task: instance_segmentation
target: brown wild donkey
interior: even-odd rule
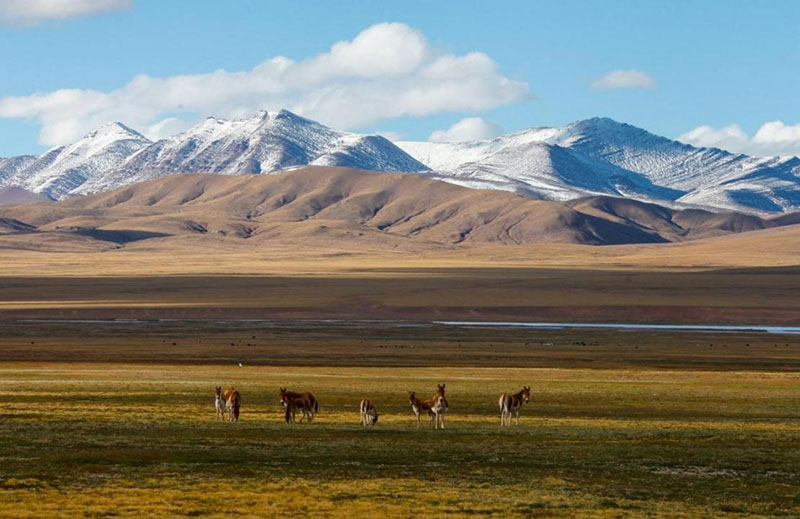
[[[223,396],[222,390],[222,386],[215,386],[215,409],[217,416],[221,421],[225,421],[226,407],[226,402]]]
[[[501,415],[501,425],[511,426],[512,413],[516,415],[516,425],[519,425],[519,413],[522,406],[530,401],[531,389],[529,386],[524,386],[522,390],[515,394],[504,393],[500,396],[499,403]]]
[[[437,421],[442,429],[444,428],[444,421],[445,415],[449,409],[449,404],[445,395],[445,384],[437,384],[437,390],[432,399],[440,399],[440,405],[437,412],[435,412]]]
[[[238,422],[240,413],[241,397],[240,393],[232,385],[224,392],[223,397],[225,401],[225,407],[227,414],[228,421],[233,422]]]
[[[305,417],[309,423],[313,420],[319,409],[318,399],[310,392],[300,393],[288,391],[285,387],[279,389],[281,407],[285,407],[285,423],[296,422],[296,415],[298,411],[302,411],[301,424]]]
[[[370,400],[366,399],[362,399],[360,405],[360,409],[361,423],[363,426],[370,425],[375,425],[378,421],[378,414],[373,404]]]
[[[446,410],[447,405],[443,395],[438,392],[433,397],[424,401],[418,398],[414,392],[409,392],[409,403],[417,419],[417,429],[420,425],[420,418],[423,413],[427,413],[429,417],[429,428],[439,428],[440,424],[440,417]],[[443,420],[440,428],[444,428]]]

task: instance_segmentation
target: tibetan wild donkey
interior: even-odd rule
[[[444,428],[444,416],[449,406],[444,395],[445,389],[445,385],[439,385],[436,394],[432,397],[424,401],[418,398],[414,392],[409,392],[409,403],[417,419],[417,429],[420,425],[420,418],[423,413],[427,413],[429,417],[429,428]]]
[[[318,399],[311,392],[300,393],[288,391],[285,387],[279,388],[280,400],[280,405],[285,408],[285,419],[286,423],[296,422],[296,415],[298,411],[303,412],[299,422],[302,422],[305,417],[308,423],[312,422],[319,409]]]
[[[223,394],[228,421],[233,422],[238,422],[240,413],[241,397],[240,393],[231,385]]]
[[[519,413],[522,406],[530,401],[531,388],[529,386],[525,386],[522,390],[514,394],[505,393],[500,396],[499,403],[501,418],[501,425],[511,426],[512,414],[516,416],[516,425],[519,425]]]
[[[363,426],[370,425],[375,425],[378,421],[378,414],[375,407],[371,401],[367,399],[363,399],[360,404],[360,411],[361,423]]]
[[[217,385],[215,388],[215,409],[217,417],[222,421],[226,420],[225,419],[226,409],[226,402],[223,396],[222,387]]]

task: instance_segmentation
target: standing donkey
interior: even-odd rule
[[[215,408],[217,417],[222,421],[226,420],[225,419],[226,409],[226,402],[223,396],[222,390],[222,386],[215,386]]]
[[[499,403],[501,418],[500,426],[510,426],[513,413],[516,417],[516,425],[519,425],[519,413],[522,406],[530,401],[531,388],[528,386],[524,386],[522,390],[515,394],[504,393],[500,396]]]
[[[228,421],[233,422],[238,422],[240,413],[241,395],[232,385],[225,391],[223,395],[225,402],[225,407],[227,414]]]
[[[444,428],[444,421],[445,415],[449,409],[449,404],[445,395],[445,384],[437,384],[437,390],[432,399],[438,399],[440,403],[438,407],[435,411],[437,422],[443,430]]]
[[[375,425],[378,421],[378,414],[373,404],[370,400],[366,399],[362,399],[360,405],[360,409],[361,423],[363,426],[370,425]]]
[[[286,423],[296,422],[296,415],[299,410],[303,413],[299,423],[306,417],[309,424],[319,411],[319,403],[317,398],[311,392],[300,393],[288,391],[285,387],[279,388],[280,400],[280,405],[285,408],[285,419]]]
[[[429,428],[444,428],[443,415],[446,411],[448,407],[444,394],[444,386],[440,384],[439,389],[435,395],[429,399],[424,401],[418,398],[414,392],[409,392],[409,403],[417,419],[417,429],[420,425],[420,418],[423,413],[427,413],[429,417]]]

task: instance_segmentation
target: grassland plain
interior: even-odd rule
[[[6,362],[0,365],[0,517],[255,517],[290,515],[313,517],[376,516],[413,517],[798,517],[800,509],[800,374],[793,372],[715,371],[679,370],[384,367],[324,367]],[[447,382],[451,410],[445,431],[415,430],[406,391],[432,392],[437,382]],[[281,385],[315,390],[323,408],[314,424],[289,426],[281,422],[276,390]],[[500,429],[496,397],[525,383],[533,386],[534,399],[523,411],[522,426]],[[212,389],[215,384],[233,384],[244,393],[242,421],[237,424],[219,423],[213,414]],[[358,425],[357,404],[364,395],[374,399],[381,414],[379,425],[365,430]]]

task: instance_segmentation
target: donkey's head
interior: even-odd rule
[[[445,384],[437,384],[437,390],[436,394],[439,396],[444,396],[445,394]]]
[[[525,403],[529,403],[531,394],[531,390],[530,386],[524,386],[521,392],[521,396],[523,400]]]
[[[409,402],[412,406],[413,405],[416,403],[416,396],[414,391],[410,391],[412,392],[409,392]]]
[[[287,404],[286,399],[287,401],[287,388],[282,386],[279,390],[280,400],[280,405],[285,408]]]
[[[217,397],[221,397],[222,395],[222,387],[220,386],[216,386],[215,389],[215,394]]]

